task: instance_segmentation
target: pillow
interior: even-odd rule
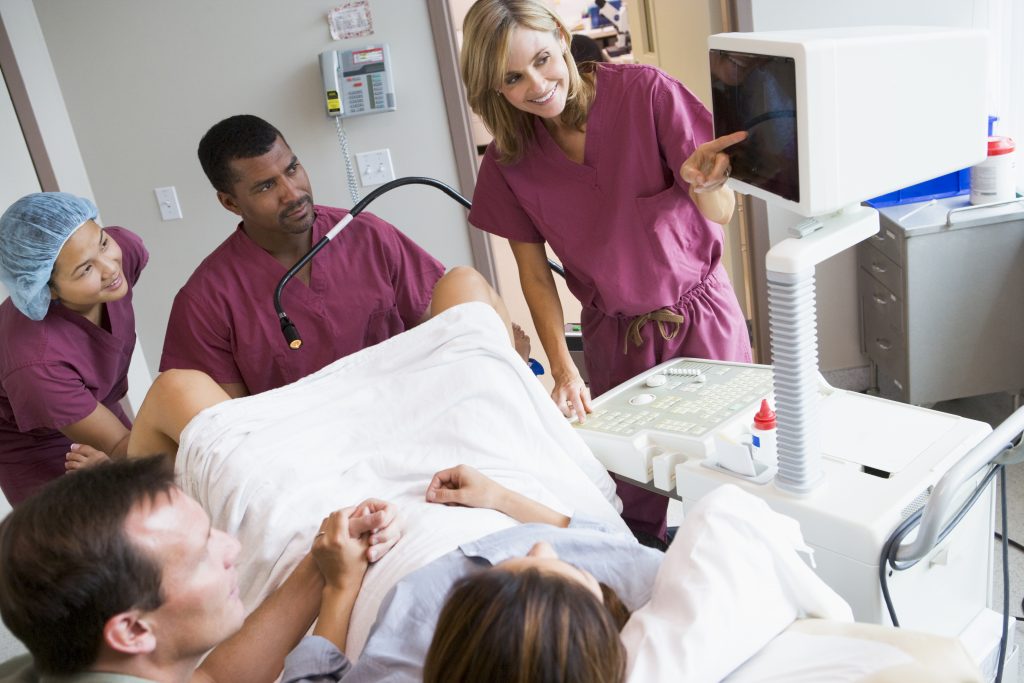
[[[733,485],[723,485],[705,496],[687,514],[657,574],[650,602],[632,615],[621,634],[628,652],[627,681],[719,681],[746,661],[798,618],[812,616],[850,622],[853,614],[844,600],[828,587],[798,555],[798,551],[809,554],[796,521],[772,511],[765,502]]]

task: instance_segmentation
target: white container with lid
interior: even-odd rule
[[[974,205],[1013,200],[1016,196],[1015,143],[1010,137],[988,137],[988,156],[986,160],[970,169],[970,203]]]

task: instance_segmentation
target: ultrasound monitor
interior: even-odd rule
[[[750,138],[731,148],[733,190],[765,199],[804,216],[823,216],[870,198],[979,163],[987,154],[986,68],[988,64],[984,31],[929,27],[857,27],[836,29],[720,34],[708,38],[715,137],[745,129]]]
[[[796,64],[793,58],[720,50],[710,50],[715,131],[748,131],[748,139],[730,148],[732,177],[749,184],[757,186],[795,203],[800,201],[796,104]]]

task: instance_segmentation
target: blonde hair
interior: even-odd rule
[[[466,15],[463,24],[463,42],[460,60],[462,78],[466,88],[468,103],[494,137],[500,161],[507,164],[518,161],[534,138],[533,121],[534,116],[513,107],[500,92],[508,63],[509,48],[513,31],[517,27],[552,33],[565,44],[562,56],[568,71],[568,90],[565,108],[560,116],[561,122],[582,132],[595,91],[593,74],[581,75],[568,49],[571,39],[568,29],[556,14],[537,0],[477,0]]]

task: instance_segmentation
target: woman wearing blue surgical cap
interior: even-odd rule
[[[131,292],[149,258],[140,238],[123,228],[103,228],[96,223],[97,209],[90,200],[63,193],[35,193],[17,200],[0,218],[0,280],[11,296],[0,305],[0,461],[0,489],[14,506],[43,484],[70,469],[125,454],[131,423],[119,404],[127,390],[127,373],[136,338]]]

